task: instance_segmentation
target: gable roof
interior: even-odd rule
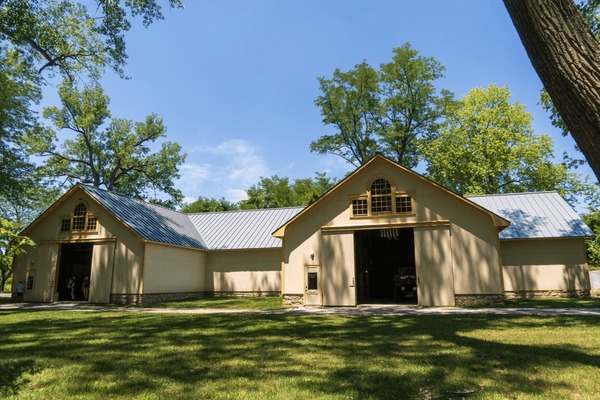
[[[291,223],[299,218],[308,210],[318,205],[322,199],[331,195],[339,188],[355,176],[372,164],[376,162],[386,162],[428,184],[452,196],[460,201],[464,202],[475,208],[489,215],[492,219],[494,226],[503,229],[510,225],[510,221],[482,206],[469,200],[468,199],[445,188],[425,177],[401,165],[379,153],[378,153],[351,173],[307,207],[301,212],[275,230],[272,234],[277,237],[283,237],[287,226]]]
[[[200,249],[208,248],[188,216],[179,212],[131,198],[126,196],[96,188],[78,184],[80,187],[137,234],[144,239],[155,242]]]
[[[209,249],[244,249],[277,248],[281,247],[281,240],[271,235],[271,232],[303,210],[305,207],[292,207],[288,208],[247,210],[191,214],[189,217],[205,242]]]
[[[281,240],[271,235],[272,231],[305,208],[299,207],[190,214],[186,214],[102,189],[80,184],[76,184],[65,194],[25,229],[23,233],[29,231],[55,209],[80,190],[82,190],[129,228],[145,240],[153,242],[205,250],[242,249],[264,249],[281,247]]]
[[[281,247],[281,240],[272,236],[271,232],[277,227],[301,211],[303,207],[286,208],[186,214],[100,189],[81,185],[83,189],[95,198],[112,213],[144,239],[155,242],[207,250],[256,249],[277,248]]]
[[[498,195],[470,196],[468,199],[511,221],[511,225],[500,233],[500,239],[530,239],[549,238],[582,237],[593,236],[591,229],[583,222],[579,216],[557,192],[538,192],[534,193],[502,194]]]

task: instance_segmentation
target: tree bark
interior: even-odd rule
[[[572,135],[600,182],[600,43],[594,36],[590,28],[572,0],[503,0],[509,14],[531,61],[545,88]]]

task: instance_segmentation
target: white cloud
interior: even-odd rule
[[[235,202],[239,202],[239,201],[247,199],[248,197],[245,190],[241,189],[228,189],[226,192],[225,197],[229,199],[230,201]]]
[[[184,149],[188,154],[188,162],[180,168],[181,177],[177,185],[186,197],[196,200],[199,196],[219,198],[224,197],[230,201],[237,201],[246,198],[245,190],[250,186],[258,182],[261,176],[267,176],[268,172],[267,164],[256,148],[248,141],[236,139],[223,142],[214,147],[203,147],[197,146],[191,149]]]

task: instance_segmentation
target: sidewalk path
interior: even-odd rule
[[[395,316],[418,315],[472,315],[481,314],[504,315],[562,315],[585,316],[600,316],[600,308],[549,308],[545,309],[527,308],[469,308],[447,307],[428,307],[385,305],[375,305],[352,307],[304,307],[279,310],[250,310],[228,309],[207,309],[203,308],[191,309],[156,308],[144,307],[97,306],[74,302],[61,302],[59,303],[12,303],[0,304],[0,311],[19,310],[25,311],[42,310],[99,312],[140,312],[166,314],[242,314],[275,315],[345,315],[368,316]]]

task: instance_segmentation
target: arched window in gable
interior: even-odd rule
[[[93,215],[88,212],[88,208],[85,203],[81,202],[76,205],[70,218],[63,218],[61,222],[61,232],[82,231],[90,231],[94,232],[97,231],[97,224],[98,220],[96,216]]]
[[[351,197],[351,215],[354,217],[367,217],[375,215],[379,216],[382,215],[414,215],[414,200],[412,196],[406,193],[397,191],[393,182],[385,178],[376,178],[371,183],[366,192],[360,195]]]
[[[72,230],[84,230],[86,225],[85,225],[87,213],[87,208],[84,203],[79,203],[75,208],[73,214]]]
[[[392,187],[389,181],[383,178],[379,178],[372,182],[370,190],[371,194],[371,212],[375,214],[376,213],[387,213],[392,212]]]

